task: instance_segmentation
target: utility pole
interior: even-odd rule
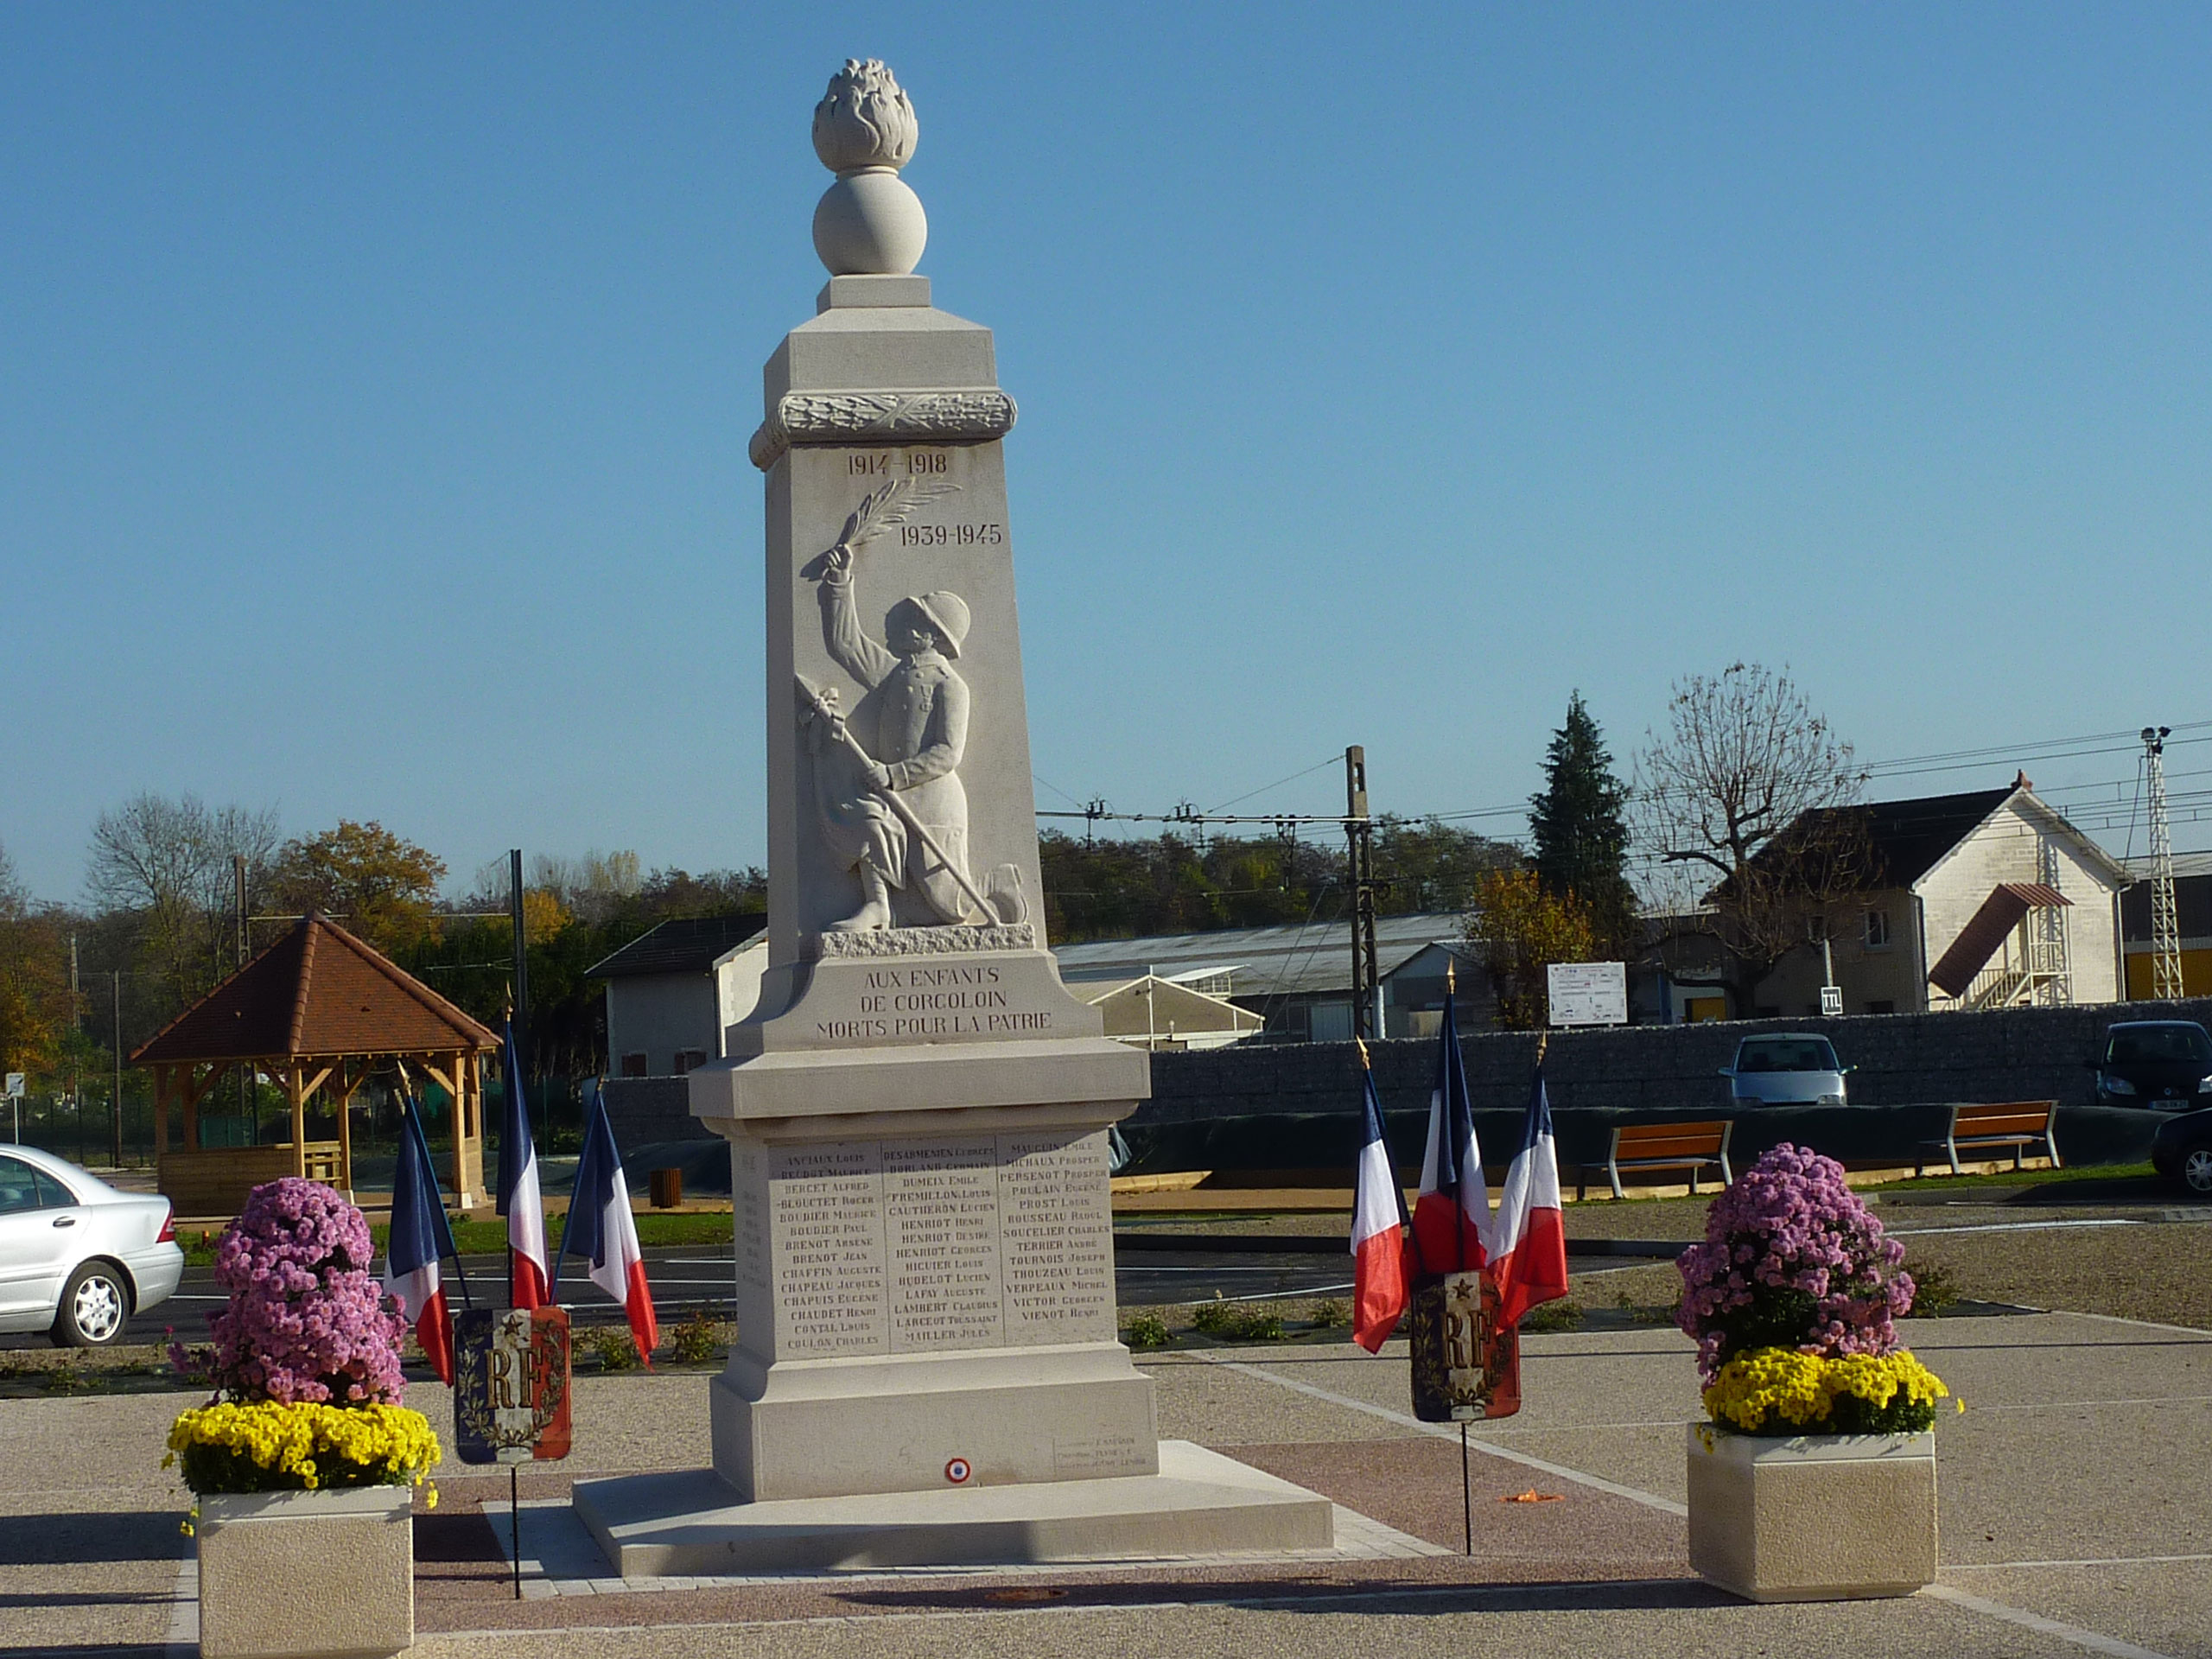
[[[121,1121],[123,1101],[123,1059],[120,969],[111,971],[112,991],[113,1090],[111,1099],[111,1153],[114,1167],[121,1169],[123,1158],[123,1133]]]
[[[84,1128],[84,1111],[76,1043],[73,1039],[82,1034],[83,1014],[80,988],[79,945],[77,934],[70,934],[70,1005],[73,1041],[71,1045],[70,1075],[70,1095],[74,1106],[79,1134],[79,1162],[87,1162]]]
[[[518,1061],[525,1053],[529,1010],[529,997],[522,849],[510,849],[510,899],[512,935],[512,992],[513,1012],[512,1016]]]
[[[2163,745],[2171,728],[2164,726],[2144,728],[2139,735],[2145,747],[2148,776],[2152,964],[2152,997],[2160,1000],[2177,1000],[2183,995],[2178,923],[2171,836],[2163,766]]]
[[[1376,883],[1373,874],[1372,842],[1363,746],[1351,746],[1345,751],[1347,812],[1344,824],[1349,849],[1348,883],[1352,897],[1352,961],[1351,1019],[1354,1039],[1380,1038],[1382,1024],[1375,922]]]
[[[242,969],[247,960],[249,904],[247,887],[247,861],[245,855],[233,853],[232,859],[234,892],[234,968]],[[259,1145],[259,1099],[253,1089],[254,1071],[251,1066],[241,1065],[238,1073],[238,1096],[240,1114],[251,1119],[253,1144]]]

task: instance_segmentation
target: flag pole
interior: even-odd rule
[[[511,1530],[514,1570],[514,1598],[518,1601],[523,1599],[519,1528],[518,1489],[518,1465],[510,1462],[511,1490]]]
[[[1471,1469],[1468,1421],[1463,1418],[1461,1423],[1463,1491],[1463,1507],[1465,1516],[1465,1554],[1471,1558],[1472,1554],[1471,1502]]]
[[[473,1309],[473,1297],[458,1248],[453,1239],[435,1172],[435,1160],[431,1157],[418,1103],[413,1096],[404,1061],[395,1057],[394,1063],[400,1084],[404,1116],[409,1124],[410,1147],[420,1158],[429,1183],[429,1193],[435,1203],[438,1230],[443,1243],[440,1259],[450,1255],[463,1299],[464,1309]]]

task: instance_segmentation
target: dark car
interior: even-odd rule
[[[2161,1175],[2177,1181],[2190,1196],[2212,1200],[2212,1107],[2175,1115],[2160,1123],[2154,1135],[2152,1150],[2152,1165]]]
[[[2096,1074],[2096,1101],[2100,1104],[2185,1111],[2199,1105],[2212,1105],[2212,1036],[2201,1023],[2176,1020],[2118,1022],[2108,1028],[2104,1054],[2092,1064]]]

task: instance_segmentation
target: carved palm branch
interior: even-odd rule
[[[860,505],[848,517],[839,543],[855,550],[875,536],[903,524],[921,507],[962,487],[959,483],[900,478],[863,497]]]

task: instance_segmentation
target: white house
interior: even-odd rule
[[[724,1057],[726,1030],[752,1011],[766,964],[765,921],[758,914],[665,921],[589,969],[586,976],[604,980],[610,1069],[623,1077],[681,1076],[708,1059]]]
[[[2107,1003],[2123,997],[2119,896],[2131,879],[2123,867],[2038,797],[2024,773],[2008,788],[1887,802],[1840,810],[1861,816],[1872,854],[1870,880],[1825,916],[1827,950],[1847,1014]],[[1821,943],[1812,938],[1760,983],[1753,1012],[1789,1016],[1819,1014],[1824,969]]]

